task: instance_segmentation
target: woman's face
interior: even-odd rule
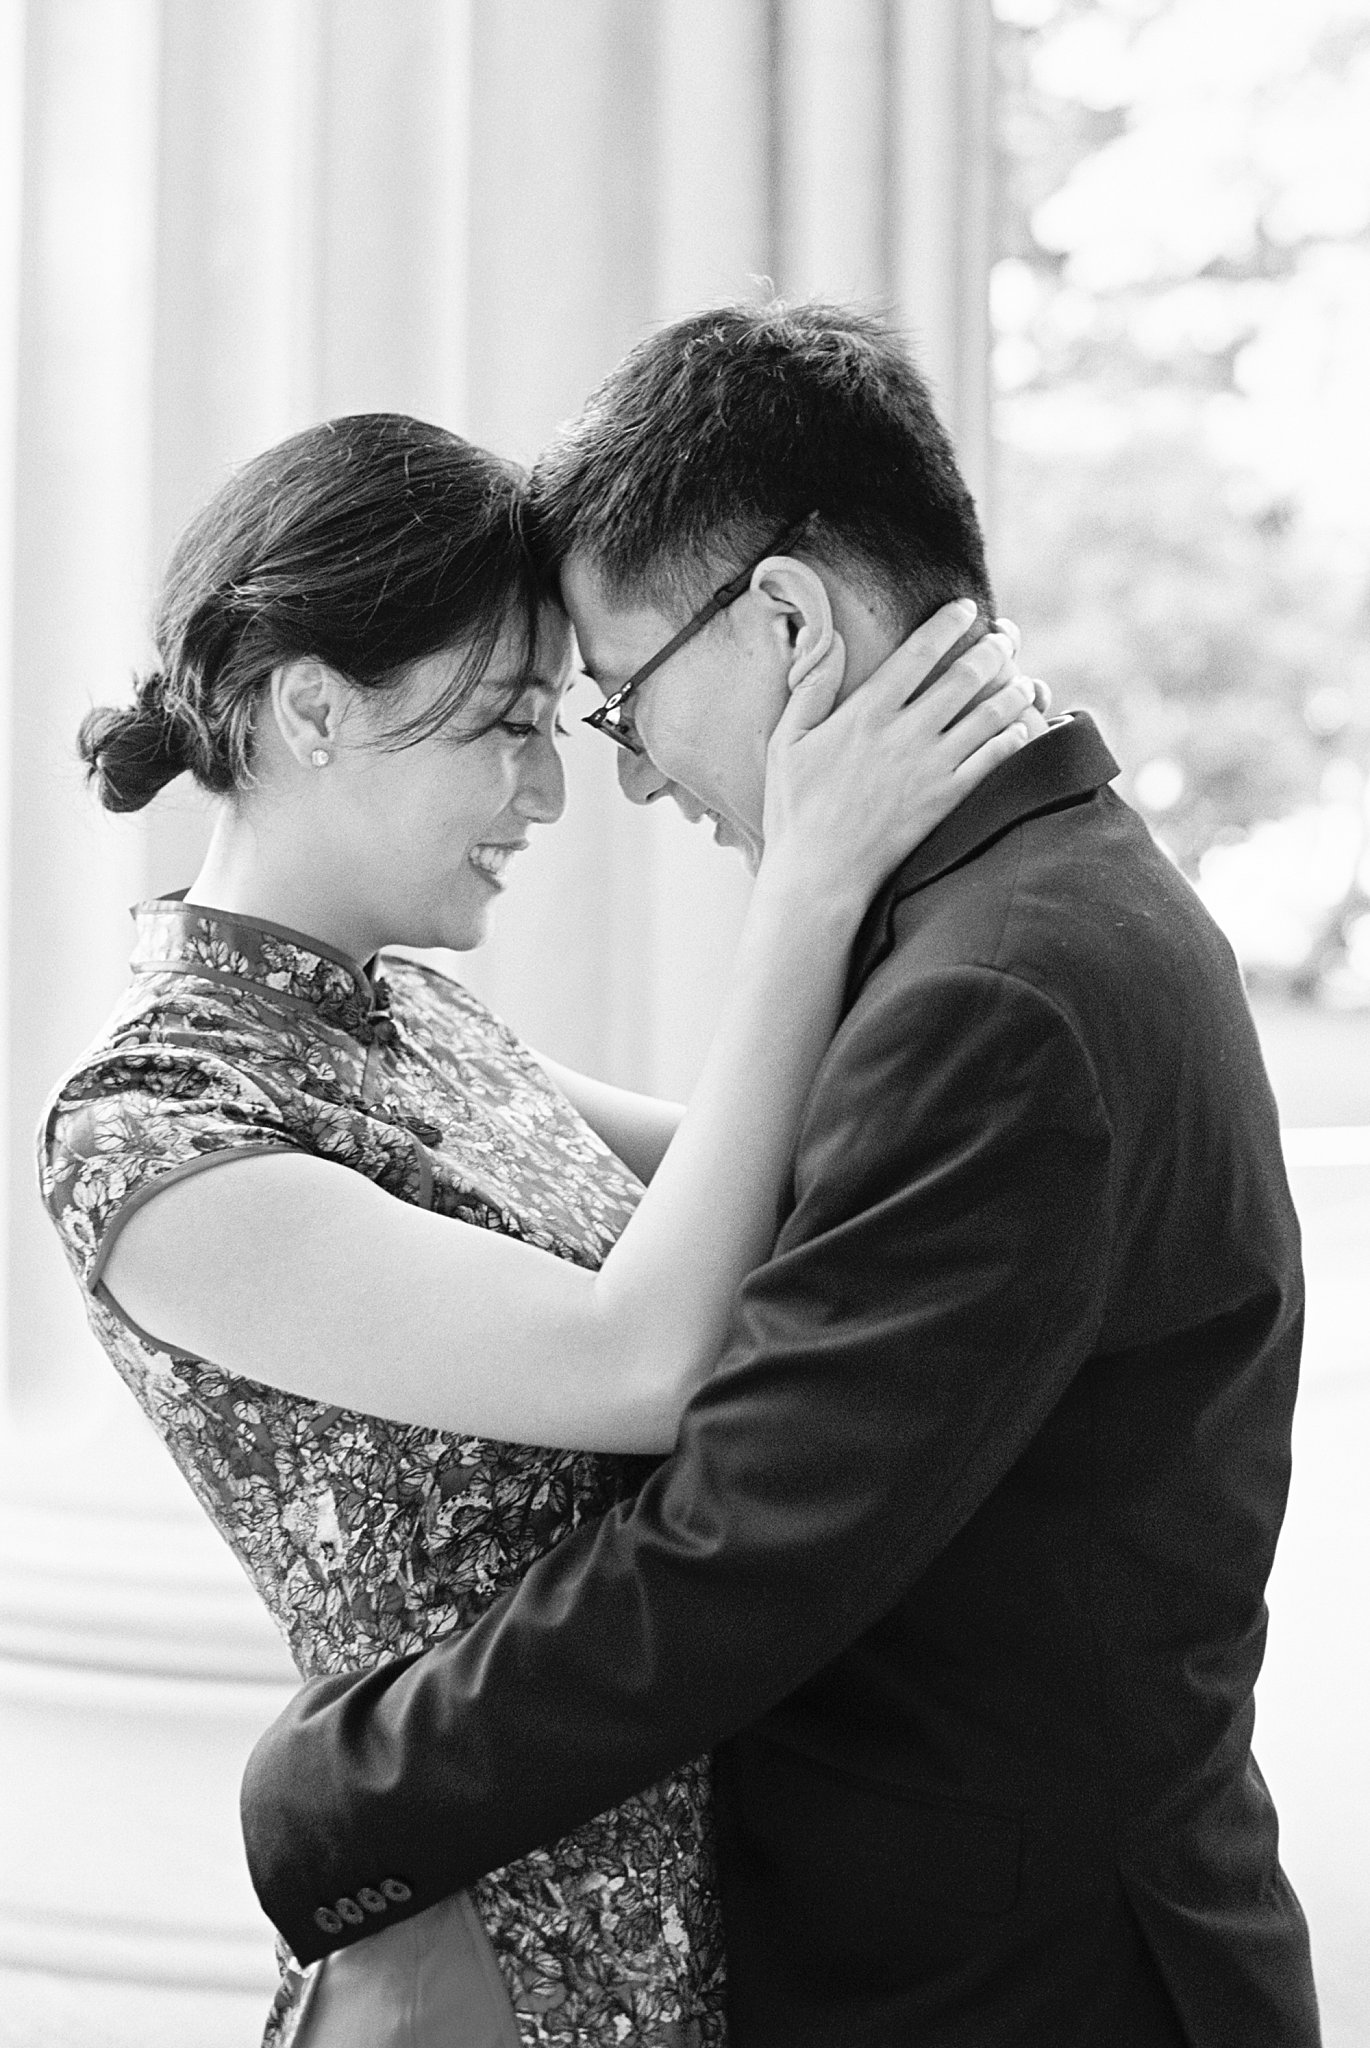
[[[348,850],[352,904],[357,914],[356,950],[364,956],[386,943],[465,950],[480,944],[512,859],[527,845],[530,827],[558,819],[565,804],[565,781],[556,743],[559,707],[570,671],[570,628],[563,614],[547,608],[531,668],[514,632],[501,637],[480,689],[446,727],[410,745],[385,747],[385,729],[420,713],[446,689],[461,650],[445,651],[416,664],[400,695],[387,694],[376,706],[359,695],[339,737],[330,808]],[[527,685],[499,724],[485,734],[478,731],[522,676]]]

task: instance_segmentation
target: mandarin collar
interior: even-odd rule
[[[386,1015],[390,999],[386,985],[355,961],[318,940],[284,926],[190,903],[176,895],[137,904],[132,913],[137,934],[131,964],[135,974],[172,972],[268,990],[274,995],[313,1008],[322,1018],[365,1043],[387,1039],[394,1029]]]
[[[863,921],[853,949],[847,988],[848,1005],[867,977],[894,946],[893,917],[897,903],[980,854],[1007,831],[1026,819],[1085,800],[1122,772],[1089,713],[1075,712],[1052,722],[1047,732],[1021,749],[993,772],[913,851],[877,893]]]

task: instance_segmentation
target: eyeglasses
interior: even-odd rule
[[[627,682],[582,722],[602,732],[632,754],[641,755],[644,749],[625,713],[629,704],[641,687],[667,660],[745,593],[758,566],[772,555],[793,550],[818,515],[814,511],[787,528],[752,561],[713,593],[701,609],[655,654],[631,675]]]

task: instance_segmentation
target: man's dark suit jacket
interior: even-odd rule
[[[677,1449],[626,1507],[563,1543],[470,1633],[382,1670],[310,1683],[253,1754],[243,1799],[250,1864],[265,1909],[306,1961],[365,1930],[320,1934],[316,1909],[398,1874],[416,1910],[591,1817],[700,1751],[714,1749],[733,2048],[1133,2048],[1311,2048],[1318,2036],[1305,1923],[1277,1860],[1276,1817],[1249,1748],[1266,1621],[1263,1593],[1286,1497],[1302,1306],[1298,1239],[1271,1096],[1231,952],[1184,881],[1107,784],[1118,768],[1087,718],[1075,717],[1023,750],[919,848],[878,897],[856,947],[848,1010],[811,1093],[775,1255],[746,1284],[722,1366],[685,1415]]]

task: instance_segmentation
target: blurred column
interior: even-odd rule
[[[888,7],[885,0],[784,0],[779,10],[778,235],[777,263],[782,289],[787,295],[878,303],[886,293]]]
[[[19,5],[0,11],[0,480],[0,706],[0,904],[0,959],[10,954],[11,838],[10,788],[14,754],[9,712],[15,673],[16,536],[19,511],[14,488],[19,413],[19,322],[23,268],[24,104],[25,16]],[[4,1158],[0,1165],[0,1302],[7,1282],[14,1196],[27,1200],[26,1191],[15,1186],[8,1133],[13,1117],[12,1099],[7,1088],[0,1114],[0,1132],[5,1135]],[[9,1073],[11,1046],[9,1003],[0,1000],[0,1072]],[[7,1383],[7,1344],[0,1346],[0,1374]],[[5,1384],[0,1382],[0,1413],[5,1406]]]
[[[774,135],[773,19],[767,0],[658,0],[656,58],[658,86],[655,169],[658,209],[653,295],[653,317],[665,321],[709,303],[756,298],[772,268]],[[642,1083],[678,1097],[688,1094],[724,990],[751,884],[737,853],[718,850],[706,825],[689,826],[673,805],[661,803],[646,814],[651,862],[641,994],[647,1038],[637,1054]]]
[[[314,368],[300,363],[293,343],[303,294],[298,259],[305,186],[300,46],[305,20],[301,8],[274,0],[237,0],[227,8],[162,1],[157,136],[156,250],[154,307],[152,516],[159,559],[182,523],[222,479],[233,457],[268,445],[313,408]]]
[[[469,311],[470,433],[474,439],[528,461],[630,343],[643,332],[652,313],[655,212],[651,140],[657,89],[650,8],[631,0],[475,0],[474,19],[475,104],[472,148]],[[598,699],[568,705],[568,809],[559,827],[533,834],[490,943],[456,969],[531,1042],[567,1061],[643,1085],[651,1062],[641,999],[650,977],[652,826],[617,796],[613,746],[580,727],[575,713]]]
[[[775,273],[781,294],[870,302],[893,316],[910,338],[974,492],[981,498],[988,474],[988,288],[993,192],[991,9],[987,0],[775,0]]]
[[[464,430],[469,408],[467,355],[472,146],[472,0],[370,0],[312,0],[307,13],[312,61],[305,65],[300,145],[314,157],[297,270],[314,288],[304,337],[315,374],[303,407],[309,418],[367,410],[401,410]]]
[[[237,462],[319,417],[356,410],[400,409],[459,426],[466,407],[465,327],[471,23],[465,0],[409,0],[402,10],[372,0],[235,0],[227,7],[162,0],[152,527],[159,564],[180,526]],[[205,832],[205,806],[178,784],[154,805],[149,824],[148,888],[181,886],[194,874]]]
[[[754,299],[765,287],[772,267],[773,75],[774,10],[769,0],[655,0],[656,117],[654,123],[654,167],[657,204],[651,313],[654,320],[667,321],[710,303]]]
[[[235,0],[232,6],[212,7],[160,0],[152,356],[149,381],[152,459],[146,515],[150,545],[138,600],[146,613],[162,562],[183,523],[224,478],[233,461],[278,439],[310,415],[314,377],[295,344],[301,323],[297,257],[308,172],[300,141],[302,8],[272,0]],[[197,868],[208,828],[209,807],[183,779],[134,821],[100,819],[96,828],[108,839],[137,846],[142,867],[139,895],[185,886]],[[124,679],[116,670],[89,681],[91,699],[116,698]],[[79,1050],[78,1039],[49,1074]],[[117,936],[126,943],[130,928],[120,920]],[[69,724],[59,741],[70,746]]]
[[[472,434],[528,459],[648,325],[709,301],[756,295],[770,262],[770,9],[766,0],[598,0],[568,9],[555,0],[477,0],[477,62],[486,114],[477,116],[472,267]],[[692,1083],[720,996],[748,892],[745,871],[666,805],[635,811],[616,794],[614,749],[569,717],[567,819],[522,859],[498,932],[460,971],[536,1045],[630,1085],[684,1094]]]
[[[83,1318],[69,1286],[30,1285],[34,1273],[55,1278],[62,1263],[34,1200],[31,1138],[39,1104],[63,1057],[93,1032],[122,978],[128,945],[125,907],[139,892],[141,851],[136,834],[117,835],[79,803],[73,737],[84,710],[101,695],[123,689],[129,661],[140,647],[148,574],[157,109],[158,15],[155,0],[52,0],[28,9],[24,76],[25,129],[14,484],[14,601],[8,700],[8,912],[7,984],[9,1236],[6,1273],[10,1388],[23,1396],[50,1380],[83,1337]]]
[[[290,1662],[254,1596],[94,1346],[33,1181],[33,1133],[43,1095],[99,1024],[126,976],[129,905],[154,884],[187,880],[204,826],[198,807],[180,793],[137,821],[106,818],[86,798],[74,752],[76,726],[91,703],[121,696],[146,647],[145,613],[169,533],[233,457],[282,431],[289,417],[288,328],[278,306],[291,266],[272,229],[294,190],[281,156],[291,134],[280,34],[290,10],[189,8],[158,0],[30,0],[16,69],[24,138],[17,221],[21,291],[14,376],[13,609],[4,643],[8,1086],[6,1102],[6,1428],[0,1472],[0,1743],[10,1764],[0,1859],[0,1963],[58,1978],[194,1985],[258,2007],[272,1977],[269,1933],[251,1894],[237,1841],[235,1784],[247,1746],[287,1684]]]
[[[890,0],[890,81],[892,116],[889,153],[891,296],[954,437],[961,467],[982,509],[989,476],[989,353],[988,286],[993,218],[992,23],[990,0]]]

